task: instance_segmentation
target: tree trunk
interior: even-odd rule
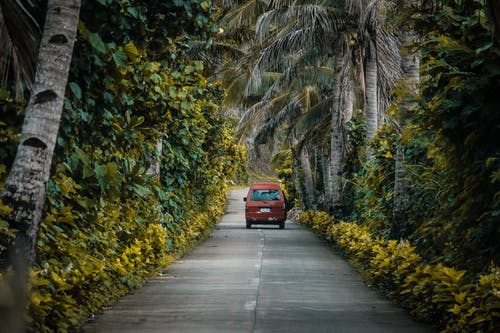
[[[401,143],[402,129],[404,125],[404,119],[400,119],[400,124],[396,124],[397,128],[399,144],[397,148],[395,163],[395,177],[394,181],[393,208],[391,238],[397,239],[404,236],[407,205],[407,191],[405,177],[404,148]],[[417,36],[415,32],[411,30],[407,30],[402,32],[401,39],[403,50],[401,63],[408,93],[406,98],[401,104],[401,109],[406,113],[416,104],[411,101],[411,96],[418,94],[418,85],[420,78],[420,74],[419,70],[420,62],[418,51],[413,50],[413,45],[417,40]]]
[[[393,218],[391,234],[391,238],[397,239],[401,237],[405,222],[406,204],[406,199],[405,201],[406,193],[405,173],[404,166],[404,149],[402,145],[398,145],[397,148],[395,160],[395,177],[394,186],[393,209]]]
[[[341,214],[343,206],[342,187],[342,160],[344,147],[343,142],[342,128],[343,122],[341,93],[342,85],[342,72],[345,65],[345,56],[344,51],[339,47],[335,52],[334,84],[333,85],[333,99],[331,125],[332,133],[331,131],[330,174],[330,178],[331,184],[330,188],[332,212],[335,216]]]
[[[311,209],[316,209],[315,201],[314,188],[314,183],[309,155],[308,149],[305,145],[300,152],[300,157],[299,157],[303,174],[306,198],[306,208]]]
[[[487,0],[486,3],[486,12],[491,24],[493,28],[493,35],[496,40],[497,43],[500,44],[500,4],[498,0]]]
[[[297,191],[297,195],[298,199],[301,204],[301,208],[303,209],[307,209],[306,204],[307,206],[307,201],[304,188],[303,179],[303,178],[300,171],[301,168],[300,161],[297,150],[294,148],[292,148],[293,164],[293,175],[295,182]]]
[[[367,61],[365,75],[366,73],[366,106],[365,110],[366,128],[367,157],[368,160],[372,157],[372,152],[368,145],[375,136],[376,131],[378,127],[378,102],[377,91],[378,87],[377,64],[376,46],[374,42],[370,42],[369,55]]]
[[[292,138],[293,152],[295,157],[293,158],[298,162],[295,168],[302,171],[296,174],[296,179],[298,182],[297,190],[298,188],[299,199],[303,205],[304,209],[312,209],[315,202],[314,191],[314,182],[307,147],[304,145],[299,151],[297,148],[299,141],[297,138]]]
[[[27,270],[35,261],[37,237],[40,225],[46,194],[46,187],[50,174],[51,163],[64,102],[64,97],[79,17],[80,0],[49,0],[47,6],[47,14],[39,52],[33,91],[27,107],[18,150],[10,173],[5,183],[5,187],[0,195],[0,199],[14,210],[6,219],[11,227],[18,230],[14,241],[8,246],[9,258],[12,263],[24,268],[24,276],[19,276],[19,281],[28,282]],[[22,327],[9,321],[8,311],[1,311],[1,321],[3,326],[13,325],[11,332],[22,331]],[[21,290],[16,290],[16,297],[20,302],[24,302],[25,297]],[[16,314],[16,318],[24,319],[23,311]],[[24,303],[20,307],[24,310]]]
[[[330,147],[321,147],[323,156],[323,180],[325,208],[330,213],[332,209],[332,198],[331,191],[332,193],[331,166],[331,162],[329,157],[330,153]]]
[[[35,261],[35,246],[46,193],[46,185],[49,178],[51,163],[64,102],[64,97],[71,60],[78,22],[80,1],[70,0],[52,0],[48,2],[46,21],[40,48],[33,92],[26,110],[26,114],[22,130],[20,144],[10,173],[5,183],[5,188],[1,195],[2,200],[15,211],[7,218],[12,227],[22,231],[19,235],[26,237],[25,254],[29,266]]]
[[[344,107],[343,115],[342,124],[344,124],[352,119],[354,106],[354,99],[355,95],[353,87],[351,83],[349,86],[345,88],[345,93],[344,100],[342,104]]]
[[[148,170],[148,174],[155,175],[156,178],[160,179],[161,173],[161,156],[163,148],[163,142],[161,138],[157,140],[156,147],[155,155]]]

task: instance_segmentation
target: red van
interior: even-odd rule
[[[278,224],[280,229],[284,229],[286,218],[286,204],[284,195],[278,183],[262,182],[260,183],[255,183],[250,186],[247,196],[242,199],[246,202],[245,207],[246,228],[250,228],[252,224]]]

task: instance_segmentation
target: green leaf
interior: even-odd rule
[[[112,3],[114,1],[112,0],[97,0],[98,2],[105,6],[106,6]]]
[[[131,14],[134,18],[139,18],[139,11],[137,7],[128,7],[127,10],[127,12]]]
[[[114,51],[112,55],[113,60],[117,66],[126,66],[127,64],[128,57],[126,53],[122,51]]]
[[[118,166],[114,163],[107,163],[106,166],[106,178],[110,181],[114,180],[116,178],[117,180],[119,175]]]
[[[2,219],[0,219],[0,229],[5,229],[9,228],[9,223],[6,221]]]
[[[107,171],[106,166],[100,165],[96,165],[94,168],[94,172],[97,177],[100,178],[104,178],[106,175]]]
[[[70,89],[75,97],[80,100],[82,96],[82,92],[80,87],[77,83],[73,82],[70,82],[69,85]]]
[[[0,91],[0,100],[5,101],[10,100],[11,98],[10,92],[8,90],[1,88]]]
[[[207,10],[210,8],[210,3],[207,1],[202,1],[200,5],[202,9]]]
[[[192,66],[186,66],[185,68],[185,72],[189,74],[190,74],[196,71],[196,67]]]
[[[108,48],[99,35],[100,34],[94,33],[90,33],[89,36],[89,41],[92,46],[99,52],[103,54],[105,54],[108,52]]]
[[[156,72],[160,70],[161,64],[162,63],[156,62],[148,62],[145,67],[146,70],[152,72]]]
[[[481,47],[480,47],[475,50],[476,54],[478,54],[489,49],[494,45],[492,44],[494,43],[490,42],[488,43],[487,43]]]

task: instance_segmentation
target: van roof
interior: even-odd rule
[[[258,183],[253,183],[251,186],[252,189],[270,189],[268,188],[275,189],[280,188],[280,187],[279,183],[269,182],[256,182]]]

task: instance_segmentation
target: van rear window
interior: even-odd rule
[[[263,201],[280,200],[280,194],[278,190],[277,190],[257,189],[259,190],[253,190],[250,200],[255,201]]]

